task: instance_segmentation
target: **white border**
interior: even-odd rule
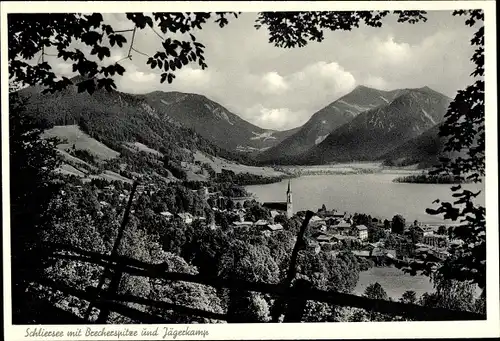
[[[268,324],[180,325],[168,325],[177,329],[194,328],[208,329],[209,335],[205,339],[273,339],[392,338],[490,337],[500,336],[499,291],[498,281],[499,277],[498,213],[497,209],[498,187],[496,74],[496,17],[494,1],[364,1],[278,2],[264,1],[242,2],[110,2],[48,2],[1,2],[1,19],[2,77],[1,81],[2,97],[2,176],[3,224],[4,306],[4,328],[6,340],[14,340],[35,339],[25,337],[26,328],[35,326],[12,326],[11,319],[9,230],[10,222],[9,211],[8,108],[7,13],[66,12],[104,12],[108,13],[125,12],[182,11],[234,11],[247,12],[289,10],[371,10],[375,9],[408,10],[416,9],[429,10],[475,9],[482,8],[485,12],[486,128],[487,143],[486,150],[486,167],[485,194],[488,208],[487,221],[487,280],[488,286],[487,301],[487,321],[475,322],[395,322],[288,324],[284,325]],[[51,326],[44,329],[67,331],[78,326]],[[158,337],[119,338],[124,340],[137,339],[161,340],[164,335],[160,332]],[[128,325],[123,327],[140,331],[145,325]],[[184,337],[178,336],[177,339],[195,339],[200,337]],[[93,340],[114,339],[112,338],[98,337]],[[93,330],[98,330],[103,327],[92,325]],[[84,340],[90,339],[82,337],[72,339]],[[62,337],[57,340],[67,340],[70,338]],[[105,326],[116,329],[121,326]]]

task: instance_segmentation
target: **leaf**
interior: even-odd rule
[[[162,73],[160,82],[163,83],[164,83],[167,77],[167,73]]]
[[[175,77],[175,75],[171,73],[169,73],[168,76],[168,82],[170,85]]]
[[[88,79],[77,84],[78,92],[81,93],[86,91],[90,94],[92,94],[95,90],[95,83],[94,79]]]

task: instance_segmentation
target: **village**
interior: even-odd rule
[[[346,212],[339,212],[334,209],[328,210],[324,205],[314,213],[309,222],[304,247],[308,250],[318,253],[322,251],[331,253],[335,255],[348,248],[356,257],[373,260],[376,264],[407,263],[413,261],[443,261],[449,256],[448,249],[449,245],[458,242],[449,239],[446,227],[442,225],[421,224],[415,221],[411,224],[405,224],[403,231],[396,232],[390,225],[380,219],[374,219],[370,227],[355,223],[353,214]],[[158,213],[162,218],[169,222],[177,220],[187,225],[191,225],[195,223],[206,225],[215,230],[221,228],[214,217],[217,212],[228,218],[229,228],[235,229],[244,228],[254,228],[267,237],[271,237],[276,233],[285,229],[283,222],[285,219],[295,219],[301,224],[305,215],[305,211],[294,212],[291,186],[289,182],[286,194],[286,202],[250,202],[251,197],[236,197],[230,198],[222,196],[217,192],[209,193],[207,186],[192,191],[203,197],[206,202],[210,204],[213,215],[196,215],[189,212],[177,212],[163,211]],[[116,189],[114,185],[107,185],[98,191],[102,199],[119,192],[118,197],[121,205],[125,205],[131,190],[126,188]],[[402,252],[394,247],[388,247],[388,241],[391,237],[394,240],[402,240],[411,241],[409,246],[410,252]],[[253,205],[258,205],[267,214],[255,220],[248,219],[249,202]],[[142,193],[153,194],[157,189],[154,184],[138,185],[137,192]],[[369,235],[376,229],[382,231],[385,238],[375,238]],[[102,208],[111,204],[106,200],[100,200]],[[227,205],[230,200],[232,205]]]

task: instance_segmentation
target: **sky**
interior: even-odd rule
[[[363,25],[350,31],[325,31],[325,40],[320,43],[311,42],[306,47],[290,49],[276,47],[268,42],[268,32],[265,27],[258,30],[253,27],[257,13],[244,13],[223,29],[212,23],[195,32],[196,38],[206,46],[205,55],[208,68],[201,70],[193,62],[176,72],[176,78],[172,84],[160,83],[160,71],[151,69],[146,63],[148,57],[132,52],[132,59],[120,62],[127,70],[124,76],[116,78],[118,90],[130,93],[145,93],[157,90],[166,91],[177,91],[201,94],[217,102],[233,113],[252,123],[265,129],[286,130],[302,125],[317,111],[349,92],[359,84],[383,90],[429,86],[433,89],[451,97],[471,82],[470,74],[473,69],[470,59],[473,52],[469,42],[475,29],[465,26],[463,17],[453,17],[450,10],[428,12],[426,23],[408,24],[397,23],[394,18],[385,18],[381,28],[374,28]],[[161,40],[150,28],[137,32],[134,47],[139,51],[151,55],[162,49]],[[133,28],[132,23],[127,21],[125,14],[104,14],[105,21],[113,25],[115,30]],[[71,65],[55,60],[52,65],[58,75],[71,75]],[[120,61],[126,54],[128,49],[112,49],[111,59]]]

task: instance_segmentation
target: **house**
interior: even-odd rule
[[[432,247],[442,247],[447,245],[448,243],[448,237],[446,236],[434,234],[427,234],[429,235],[424,235],[422,242],[424,244],[428,245]]]
[[[435,250],[431,250],[428,252],[437,258],[441,260],[444,260],[451,254],[445,250],[441,249],[433,249]]]
[[[305,245],[306,243],[306,250],[311,251],[312,251],[317,254],[321,251],[321,247],[319,243],[318,242],[313,240],[307,239]]]
[[[334,239],[334,235],[325,234],[321,234],[316,237],[316,241],[319,243],[328,243],[332,242],[333,239],[336,242],[338,240]]]
[[[397,258],[397,254],[396,250],[389,249],[391,250],[385,250],[385,256],[392,259],[396,259]]]
[[[416,226],[412,228],[413,232],[416,236],[419,239],[417,240],[422,240],[424,236],[425,232],[423,227],[421,226]]]
[[[266,226],[268,230],[268,231],[272,232],[276,231],[283,230],[283,226],[282,225],[278,223],[279,224],[267,224]]]
[[[187,213],[179,213],[178,212],[177,217],[181,218],[182,221],[186,224],[191,224],[193,222],[193,218],[192,214],[185,212]]]
[[[370,243],[366,245],[362,248],[362,250],[367,251],[371,251],[375,249],[376,247],[377,246],[373,245],[373,243]]]
[[[253,226],[254,223],[250,221],[243,221],[241,222],[233,222],[232,225],[236,226],[234,227]]]
[[[353,250],[351,251],[355,256],[360,257],[362,257],[367,258],[371,256],[370,253],[370,251],[362,250]]]
[[[270,212],[271,218],[274,220],[277,216],[281,215],[279,214],[281,213],[276,210],[271,210]]]
[[[334,226],[340,223],[340,220],[337,218],[331,217],[327,217],[326,219],[325,217],[325,221],[327,225],[328,226]]]
[[[293,207],[292,196],[291,183],[289,179],[288,186],[286,193],[286,201],[284,202],[263,202],[262,206],[269,209],[270,210],[274,210],[286,215],[290,219],[293,215]]]
[[[391,249],[377,248],[376,248],[371,251],[371,257],[387,257],[393,259],[397,258],[396,257],[396,251]]]
[[[165,212],[160,212],[160,216],[161,214],[166,220],[170,220],[173,216],[173,214],[167,211],[163,211]]]
[[[259,228],[265,228],[268,224],[269,226],[269,222],[265,220],[261,219],[259,220],[258,221],[254,223],[254,227],[255,226]]]
[[[346,222],[342,222],[335,226],[335,227],[339,232],[341,234],[347,234],[348,232],[351,228],[351,224],[350,224]]]
[[[287,203],[285,202],[265,202],[261,205],[264,207],[270,209],[268,210],[273,210],[278,212],[281,214],[285,213],[287,209]]]
[[[357,225],[352,228],[352,235],[357,237],[358,239],[363,240],[367,240],[368,238],[368,228],[364,225]]]

